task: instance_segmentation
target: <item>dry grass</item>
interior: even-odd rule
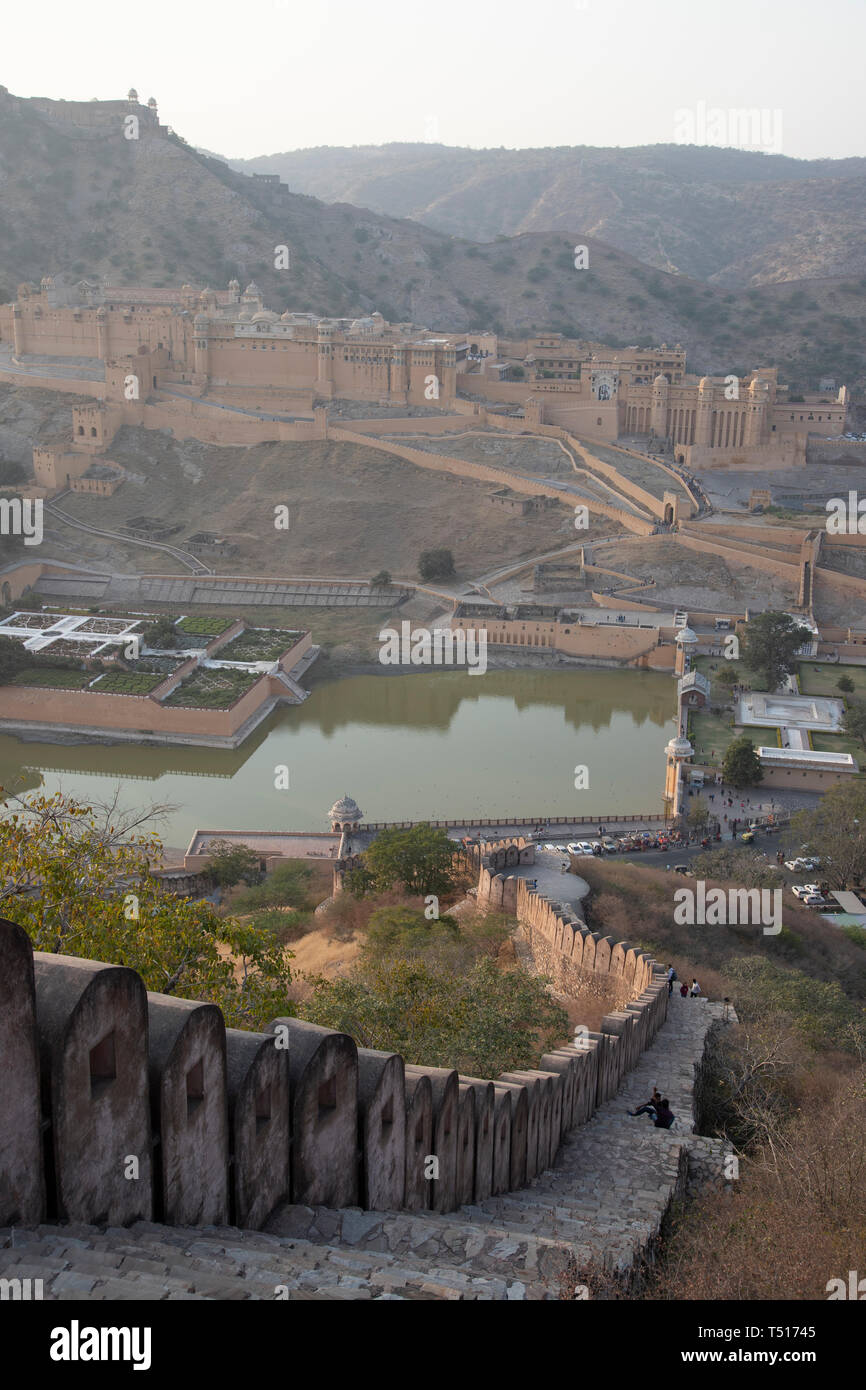
[[[848,1270],[862,1270],[866,1220],[866,1158],[861,1145],[866,1116],[866,1068],[836,1054],[799,1076],[793,1112],[770,1144],[740,1162],[740,1174],[731,1191],[718,1191],[689,1206],[664,1244],[662,1261],[645,1296],[652,1300],[744,1299],[826,1300],[828,1281],[838,1277],[848,1283]]]
[[[593,890],[587,905],[589,926],[617,939],[623,939],[652,952],[660,961],[673,963],[681,981],[691,970],[710,997],[723,997],[724,965],[729,958],[753,955],[769,956],[776,964],[793,966],[820,980],[840,982],[849,993],[866,999],[866,953],[836,928],[802,906],[787,891],[783,897],[783,932],[778,936],[764,936],[760,927],[745,926],[679,925],[673,921],[674,890],[694,885],[695,880],[648,867],[589,860],[581,861],[581,872]],[[707,988],[713,979],[720,993]]]

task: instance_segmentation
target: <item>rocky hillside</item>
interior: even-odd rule
[[[142,128],[140,140],[123,138],[124,103],[80,103],[19,99],[0,88],[0,299],[12,298],[18,283],[62,270],[77,275],[110,275],[114,283],[168,285],[189,282],[222,286],[231,278],[258,280],[270,305],[342,315],[379,309],[387,318],[437,328],[489,327],[501,334],[517,335],[552,327],[571,336],[619,345],[683,342],[693,371],[743,371],[760,362],[777,362],[795,388],[815,385],[819,376],[828,373],[855,386],[866,381],[866,274],[729,288],[647,264],[589,233],[599,218],[578,200],[569,230],[528,231],[488,242],[453,237],[410,220],[290,192],[282,193],[191,147],[166,127]],[[289,245],[291,268],[274,270],[275,247]],[[575,270],[573,247],[589,246],[589,269]],[[517,180],[499,185],[501,207],[520,189]]]
[[[510,150],[476,150],[421,143],[337,149],[325,147],[232,161],[232,167],[248,172],[277,173],[294,189],[330,201],[347,201],[395,216],[412,218],[448,234],[485,241],[503,235],[579,228],[653,266],[728,286],[866,273],[866,159],[804,161],[734,149],[673,145],[627,149],[577,148]]]

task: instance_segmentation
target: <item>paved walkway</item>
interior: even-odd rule
[[[615,1097],[563,1142],[553,1166],[524,1188],[448,1214],[344,1210],[287,1205],[272,1219],[268,1233],[211,1227],[193,1231],[139,1222],[129,1229],[69,1225],[0,1231],[0,1278],[42,1279],[45,1299],[62,1301],[280,1299],[373,1300],[559,1300],[567,1268],[591,1261],[625,1273],[641,1254],[651,1255],[669,1205],[685,1188],[691,1148],[704,1169],[721,1170],[722,1143],[693,1136],[694,1063],[700,1059],[708,1027],[721,1019],[723,1006],[673,996],[666,1024]],[[648,1097],[655,1083],[669,1096],[678,1121],[674,1132],[657,1131],[645,1118],[630,1118],[625,1111]],[[576,1296],[568,1282],[565,1296]]]

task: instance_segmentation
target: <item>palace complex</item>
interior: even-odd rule
[[[218,433],[229,443],[256,443],[265,438],[322,438],[328,403],[335,399],[479,416],[485,410],[520,415],[532,426],[556,425],[591,441],[616,442],[668,455],[687,467],[790,467],[804,464],[807,435],[835,436],[845,429],[849,397],[847,387],[792,400],[775,367],[759,367],[745,376],[701,377],[687,373],[683,347],[617,350],[548,334],[512,341],[488,332],[436,332],[409,323],[391,324],[379,313],[353,319],[268,310],[256,284],[230,283],[227,289],[119,287],[82,280],[68,284],[60,275],[19,287],[15,303],[0,306],[0,379],[21,381],[22,369],[38,385],[95,396],[100,406],[78,413],[74,421],[75,449],[100,454],[121,424],[170,425],[181,424],[186,436],[213,439],[215,434],[196,425],[208,406],[228,406],[235,412]],[[84,471],[36,459],[36,481],[49,489]],[[89,491],[110,491],[113,480],[90,475]],[[153,415],[153,406],[162,408],[165,421]]]

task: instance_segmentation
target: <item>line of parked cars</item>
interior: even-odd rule
[[[628,833],[622,836],[603,835],[597,838],[570,842],[565,846],[551,842],[540,845],[541,850],[578,857],[583,856],[593,856],[600,857],[604,855],[658,849],[669,849],[685,846],[688,842],[685,838],[667,833],[645,831]]]

